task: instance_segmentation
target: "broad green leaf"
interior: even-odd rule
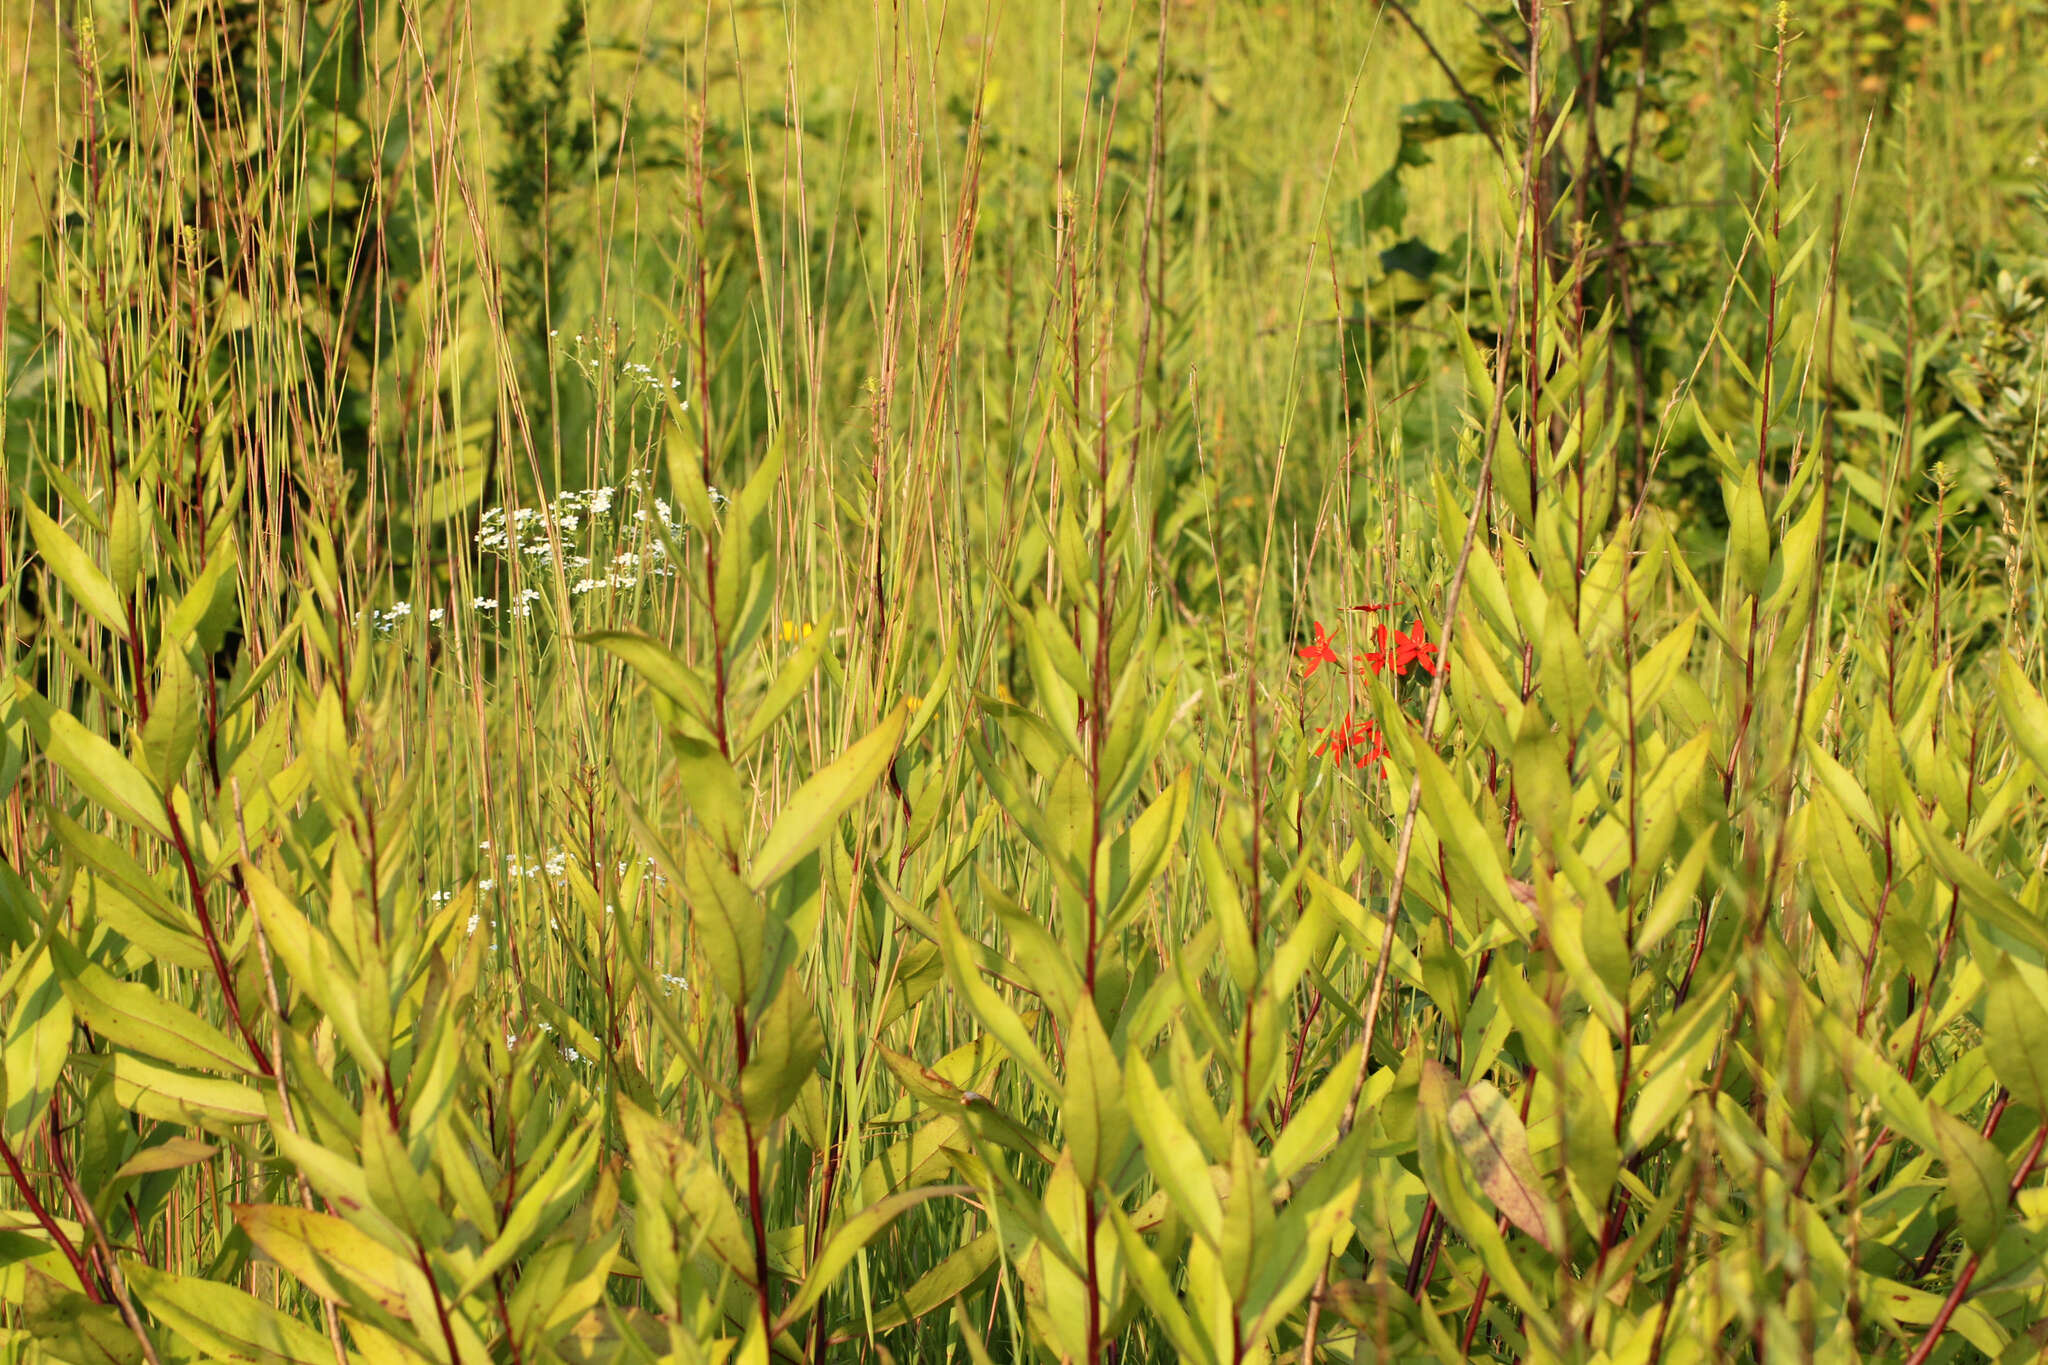
[[[397,1252],[340,1218],[291,1206],[275,1205],[232,1205],[234,1221],[263,1253],[323,1299],[348,1307],[351,1301],[342,1284],[352,1286],[385,1312],[404,1318],[414,1306],[424,1307],[432,1301],[426,1281],[419,1268]]]
[[[752,859],[749,882],[757,890],[766,888],[822,843],[845,812],[864,798],[892,761],[908,718],[908,705],[899,703],[872,732],[848,748],[838,759],[803,784],[783,807]]]
[[[802,1286],[784,1309],[775,1330],[779,1333],[792,1325],[830,1290],[851,1261],[902,1213],[934,1198],[976,1194],[973,1186],[952,1184],[926,1186],[887,1196],[839,1223],[821,1250],[815,1264],[809,1267]]]
[[[749,1005],[761,987],[767,953],[767,916],[760,900],[718,854],[707,837],[694,831],[685,836],[682,882],[691,907],[693,924],[717,985],[734,1005]]]
[[[4,1040],[5,1132],[20,1142],[42,1118],[63,1071],[70,1049],[73,1027],[73,1008],[49,954],[33,948],[26,955],[30,964],[14,985],[14,1003]]]
[[[1122,1246],[1131,1278],[1147,1308],[1159,1324],[1180,1360],[1215,1365],[1218,1359],[1207,1336],[1198,1331],[1174,1289],[1166,1267],[1134,1228],[1128,1215],[1119,1207],[1111,1205],[1107,1212]]]
[[[921,1275],[893,1302],[874,1315],[871,1326],[874,1332],[883,1332],[920,1320],[976,1285],[992,1270],[1000,1257],[1001,1247],[997,1233],[990,1231],[981,1234]],[[857,1330],[850,1324],[848,1333]]]
[[[748,816],[748,803],[737,772],[713,743],[678,733],[670,733],[670,746],[677,759],[678,784],[686,802],[720,852],[733,859],[745,851]]]
[[[1921,814],[1917,798],[1909,792],[1897,804],[1897,811],[1930,861],[1946,880],[1962,890],[1962,905],[1978,916],[1983,922],[2044,957],[2048,957],[2048,926],[2011,895],[1976,859],[1960,850],[1950,838],[1935,833]]]
[[[1001,1045],[1004,1051],[1049,1098],[1057,1099],[1063,1093],[1059,1082],[1017,1012],[983,980],[952,906],[944,905],[936,921],[941,949],[950,980],[965,998],[964,1003]]]
[[[2048,1110],[2048,1007],[2029,986],[2013,964],[2001,955],[1995,958],[1986,972],[1989,987],[1984,1006],[1984,1046],[1996,1075],[2017,1102],[2039,1111]]]
[[[121,752],[68,713],[51,707],[22,677],[15,678],[17,705],[28,720],[28,729],[48,757],[96,806],[168,842],[172,837],[159,790]]]
[[[127,639],[128,627],[120,593],[78,543],[31,500],[23,499],[18,502],[26,518],[39,555],[66,587],[75,601],[105,628],[119,638]]]
[[[109,578],[118,598],[132,595],[139,585],[142,562],[142,526],[134,483],[126,478],[118,480],[109,525]]]
[[[1097,1016],[1093,1002],[1084,996],[1078,1001],[1065,1036],[1066,1079],[1063,1106],[1064,1132],[1073,1160],[1076,1177],[1089,1187],[1108,1180],[1121,1162],[1129,1135],[1129,1123],[1124,1107],[1124,1086],[1114,1049]]]
[[[816,1011],[795,972],[786,975],[775,998],[750,1029],[748,1058],[739,1078],[740,1100],[750,1122],[759,1130],[779,1119],[788,1109],[805,1083],[813,1074],[825,1040]]]
[[[1146,1060],[1134,1056],[1124,1069],[1129,1114],[1146,1151],[1153,1177],[1167,1191],[1176,1210],[1191,1222],[1194,1233],[1213,1246],[1220,1242],[1223,1231],[1223,1213],[1202,1147],[1179,1116],[1183,1110],[1168,1093],[1161,1090]],[[1206,1096],[1195,1098],[1198,1103],[1208,1104]]]
[[[158,1270],[133,1257],[123,1257],[122,1266],[130,1290],[155,1319],[191,1345],[226,1360],[293,1362],[297,1365],[334,1365],[333,1347],[324,1334],[235,1287],[209,1279],[180,1276]]]
[[[251,1087],[234,1081],[186,1073],[154,1065],[132,1054],[120,1053],[111,1058],[115,1102],[147,1118],[183,1126],[232,1126],[266,1120],[268,1111],[260,1094]]]
[[[205,1162],[217,1154],[218,1148],[190,1137],[174,1136],[165,1141],[144,1149],[124,1163],[115,1173],[116,1180],[183,1168]]]
[[[1527,1132],[1514,1109],[1490,1082],[1481,1081],[1467,1087],[1448,1105],[1447,1129],[1476,1176],[1481,1189],[1502,1215],[1553,1254],[1559,1254],[1565,1242],[1556,1203],[1550,1198],[1531,1158]]]
[[[828,614],[798,646],[777,672],[764,695],[753,711],[735,751],[741,757],[751,753],[785,711],[801,697],[817,668],[819,661],[836,621],[836,614]]]
[[[2048,704],[2029,682],[2020,666],[2009,651],[2001,651],[1996,684],[1996,692],[2009,734],[2033,767],[2040,785],[2048,790]]]
[[[576,636],[579,642],[601,648],[622,660],[656,690],[708,730],[716,729],[710,693],[696,671],[659,642],[643,632],[630,630],[599,630]]]
[[[1721,479],[1723,496],[1729,523],[1727,570],[1746,594],[1755,595],[1762,591],[1770,561],[1768,519],[1753,462],[1746,466],[1732,479],[1725,476]]]
[[[1963,1236],[1973,1252],[1987,1252],[2004,1225],[2008,1191],[2006,1168],[1995,1147],[1975,1130],[1938,1106],[1930,1106],[1930,1116],[1944,1165],[1947,1169],[1946,1186],[1949,1197],[1956,1207]]]
[[[109,1041],[177,1067],[241,1077],[252,1076],[247,1049],[207,1021],[142,984],[119,980],[82,956],[69,942],[60,939],[51,946],[66,994],[80,1019]]]

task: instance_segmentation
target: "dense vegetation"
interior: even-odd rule
[[[1718,0],[1320,3],[521,5],[0,0],[5,686],[0,693],[0,1352],[8,1361],[500,1365],[596,1361],[2039,1361],[2048,1350],[2048,748],[2041,425],[2048,394],[2048,9],[2035,0],[1759,9]]]

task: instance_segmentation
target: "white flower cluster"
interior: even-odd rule
[[[545,878],[557,885],[565,883],[571,854],[557,847],[544,855],[539,862],[524,863],[515,852],[502,854],[503,876],[508,880]],[[655,859],[646,856],[642,861],[649,870],[647,882],[657,889],[667,886],[667,879],[657,872]],[[499,884],[495,876],[481,878],[477,884],[480,891],[493,891]],[[632,867],[631,861],[616,862],[615,873],[623,878]],[[479,851],[489,853],[492,846],[488,840],[478,844]],[[614,906],[606,905],[606,914],[614,913]]]
[[[599,380],[599,369],[615,352],[615,340],[608,343],[604,337],[597,335],[587,337],[580,332],[572,334],[572,343],[568,348],[573,362],[595,386]],[[643,362],[625,361],[620,364],[620,380],[624,385],[644,391],[658,397],[682,388],[681,378],[671,378],[665,387],[653,367]],[[549,334],[551,339],[559,339],[559,329],[552,329]],[[689,403],[685,399],[681,405],[687,409]]]
[[[663,388],[659,377],[649,365],[636,362],[625,362],[621,368],[621,376],[625,382],[642,387],[657,395],[663,394]],[[668,390],[680,390],[682,381],[678,378],[670,378],[668,385]],[[685,399],[680,406],[689,407]]]

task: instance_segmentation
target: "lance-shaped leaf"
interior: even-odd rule
[[[775,1121],[788,1110],[807,1079],[814,1075],[817,1059],[823,1049],[824,1035],[811,1001],[794,972],[785,976],[780,990],[750,1030],[748,1059],[739,1079],[740,1100],[750,1122],[758,1129]]]
[[[1920,812],[1917,798],[1909,793],[1897,803],[1897,811],[1941,876],[1962,891],[1961,903],[1988,926],[2004,934],[2043,958],[2048,958],[2048,929],[1972,857],[1960,850],[1951,839],[1934,832]]]
[[[2014,964],[2001,955],[1995,958],[1986,974],[1989,985],[1984,1007],[1984,1046],[1995,1074],[2016,1101],[2038,1111],[2048,1108],[2048,1005],[2034,992]]]
[[[945,905],[936,921],[942,955],[950,978],[972,1012],[1001,1045],[1004,1051],[1048,1097],[1058,1098],[1063,1090],[1019,1014],[982,979],[969,946],[969,941],[950,905]]]
[[[751,715],[735,751],[737,756],[744,757],[764,738],[777,720],[803,693],[816,669],[836,619],[836,615],[828,615],[802,642],[781,667]]]
[[[951,1184],[919,1187],[882,1198],[838,1225],[826,1242],[815,1264],[809,1268],[801,1288],[784,1310],[775,1330],[778,1334],[792,1325],[827,1293],[857,1254],[904,1212],[933,1198],[976,1193],[973,1186]]]
[[[2019,664],[2008,651],[2001,651],[1996,687],[2000,708],[2012,738],[2035,770],[2038,782],[2044,789],[2048,789],[2048,704],[2029,682]]]
[[[52,707],[23,678],[14,679],[18,713],[24,716],[39,747],[95,805],[168,842],[171,836],[159,790],[121,752],[68,713]]]
[[[0,1068],[7,1105],[4,1121],[4,1132],[17,1136],[31,1132],[44,1113],[64,1070],[74,1025],[73,1008],[47,953],[32,949],[22,955],[20,973],[10,970],[8,984],[16,996],[4,1040],[4,1068]]]
[[[108,630],[123,638],[127,636],[127,624],[119,592],[78,543],[32,501],[22,500],[20,504],[41,557],[69,591],[74,600]]]
[[[1974,1129],[1938,1106],[1930,1106],[1930,1115],[1946,1172],[1946,1189],[1956,1208],[1965,1243],[1975,1252],[1986,1251],[1997,1238],[2003,1226],[2008,1194],[2007,1173],[1996,1148]]]
[[[251,1075],[248,1052],[215,1026],[142,984],[118,980],[82,955],[67,939],[53,941],[51,951],[67,996],[81,1021],[112,1042],[176,1066],[237,1076]]]
[[[1513,1108],[1490,1082],[1480,1081],[1465,1088],[1448,1106],[1446,1117],[1449,1133],[1477,1178],[1481,1190],[1503,1216],[1553,1254],[1558,1254],[1564,1242],[1556,1203],[1549,1198],[1531,1156],[1526,1128]]]
[[[710,693],[697,673],[658,641],[643,632],[624,630],[601,630],[578,635],[577,641],[601,648],[622,660],[656,690],[708,730],[714,726]]]
[[[186,1342],[220,1359],[238,1361],[291,1362],[295,1365],[332,1365],[334,1348],[324,1334],[231,1285],[159,1271],[132,1257],[123,1257],[122,1265],[129,1289],[154,1318]]]
[[[753,858],[749,880],[757,890],[766,888],[822,843],[843,813],[864,798],[892,761],[908,718],[908,705],[900,702],[872,732],[848,748],[840,757],[801,786],[782,809]]]
[[[1223,1214],[1203,1147],[1179,1116],[1180,1106],[1160,1088],[1145,1060],[1133,1057],[1125,1072],[1128,1108],[1147,1155],[1153,1176],[1168,1193],[1175,1208],[1190,1221],[1196,1234],[1213,1246],[1220,1242],[1223,1231]],[[1195,1102],[1207,1104],[1205,1095]]]
[[[917,1278],[898,1299],[874,1315],[871,1328],[878,1333],[914,1322],[948,1303],[980,1282],[994,1267],[1000,1256],[1001,1246],[997,1233],[990,1231],[981,1234]],[[862,1328],[855,1322],[833,1332],[833,1342],[849,1341]]]
[[[1090,1187],[1111,1177],[1122,1159],[1129,1134],[1129,1123],[1124,1104],[1124,1084],[1113,1047],[1095,1011],[1093,1001],[1084,995],[1077,1003],[1065,1037],[1066,1078],[1063,1112],[1065,1134],[1077,1178]]]
[[[431,1304],[431,1291],[420,1269],[402,1255],[340,1218],[291,1206],[273,1205],[232,1205],[235,1222],[263,1253],[324,1299],[345,1306],[356,1306],[358,1296],[382,1310],[400,1318]]]
[[[1111,1203],[1107,1211],[1118,1236],[1132,1280],[1146,1306],[1165,1333],[1180,1359],[1212,1365],[1218,1359],[1207,1336],[1198,1331],[1175,1291],[1167,1269],[1158,1256],[1144,1241],[1122,1209]]]

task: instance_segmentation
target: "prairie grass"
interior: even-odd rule
[[[1720,2],[941,4],[0,3],[5,658],[0,889],[0,1354],[18,1362],[1069,1361],[2029,1361],[2048,1355],[2048,708],[2043,692],[2041,420],[2048,395],[2047,7],[2025,2],[1761,9]]]

